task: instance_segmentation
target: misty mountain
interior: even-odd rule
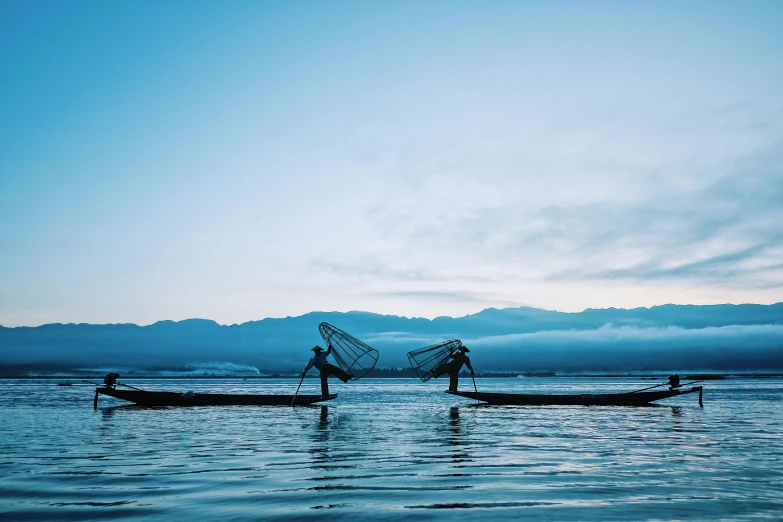
[[[18,374],[31,371],[102,369],[177,370],[212,373],[289,373],[299,371],[306,363],[313,345],[323,343],[316,328],[323,320],[355,335],[380,351],[379,367],[407,367],[406,351],[455,337],[470,347],[474,366],[480,371],[511,371],[542,370],[563,372],[657,370],[783,370],[783,302],[772,305],[725,305],[697,306],[670,305],[631,309],[589,309],[575,314],[526,307],[485,310],[465,317],[411,318],[362,312],[313,312],[299,317],[271,318],[234,325],[222,325],[210,320],[161,321],[147,326],[131,324],[51,324],[35,327],[0,328],[0,374]]]

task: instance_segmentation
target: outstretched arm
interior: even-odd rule
[[[303,376],[311,367],[312,369],[314,362],[312,358],[311,358],[308,363],[308,364],[304,370],[303,372]]]
[[[471,373],[474,373],[474,371],[471,365],[470,360],[467,356],[465,359],[465,363],[468,368],[470,369]]]
[[[324,357],[326,357],[331,354],[332,350],[332,345],[330,344],[328,344],[328,348],[324,355]]]

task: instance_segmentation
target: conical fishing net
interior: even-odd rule
[[[448,361],[450,355],[454,353],[462,344],[460,340],[451,340],[408,352],[408,358],[411,365],[418,377],[424,382],[432,378],[434,370],[440,365]]]
[[[323,321],[319,326],[319,332],[327,345],[332,347],[332,355],[339,366],[348,373],[352,375],[352,380],[357,380],[364,376],[374,368],[379,356],[379,352],[351,335]]]

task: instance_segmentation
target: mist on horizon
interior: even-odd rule
[[[407,351],[457,337],[470,348],[474,367],[480,372],[531,372],[582,373],[678,371],[757,372],[783,371],[783,303],[772,305],[665,306],[648,309],[596,309],[574,314],[529,308],[490,309],[460,318],[443,317],[433,320],[363,313],[316,312],[297,317],[264,320],[229,326],[206,320],[164,321],[143,327],[131,324],[103,325],[52,324],[33,328],[0,328],[0,373],[10,375],[119,370],[166,375],[246,375],[297,374],[306,363],[313,345],[324,345],[318,333],[318,323],[326,321],[348,331],[381,352],[377,368],[408,368]]]

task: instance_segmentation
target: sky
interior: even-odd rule
[[[565,311],[678,303],[774,303],[783,298],[783,2],[511,2],[339,2],[168,1],[104,2],[0,0],[0,326],[71,322],[149,324],[162,319],[209,318],[225,324],[325,310],[360,310],[408,316],[465,315],[489,307],[532,306]]]

